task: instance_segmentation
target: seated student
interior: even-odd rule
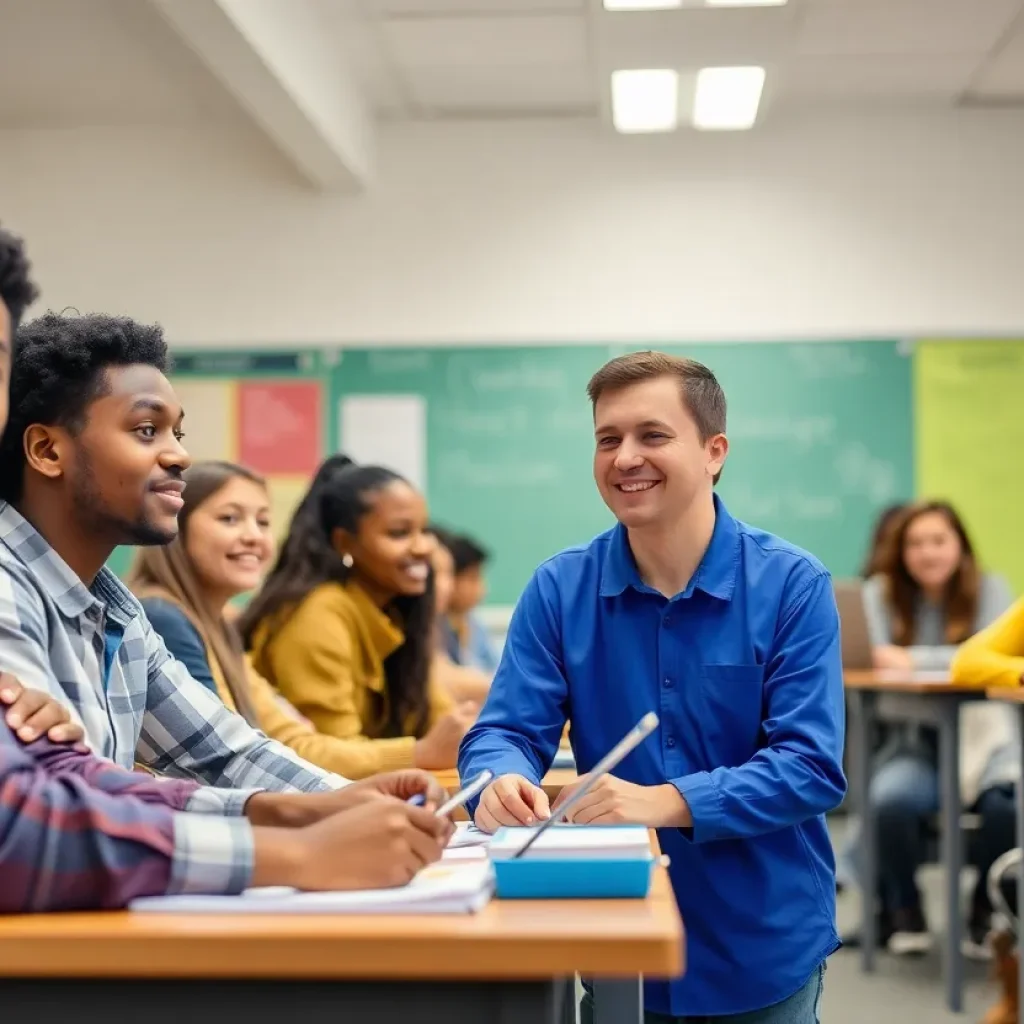
[[[980,572],[964,525],[953,508],[944,502],[923,502],[908,506],[897,524],[881,571],[865,583],[864,598],[877,668],[901,670],[948,670],[958,645],[1000,615],[1010,602],[1009,588],[1001,577]],[[925,821],[939,811],[939,791],[936,742],[930,732],[897,727],[879,756],[869,795],[876,812],[881,890],[878,923],[880,941],[896,954],[921,953],[932,943],[914,876],[925,858]],[[965,806],[972,806],[978,795],[977,784],[1006,735],[1000,710],[979,704],[966,707],[962,715],[961,786]],[[978,880],[968,917],[967,952],[976,953],[988,928],[990,912],[983,879]],[[844,940],[852,946],[860,936],[853,935]]]
[[[81,739],[85,731],[52,696],[29,690],[7,672],[0,672],[0,701],[7,709],[0,726],[0,913],[118,907],[139,896],[181,892],[229,893],[251,885],[279,884],[328,889],[401,884],[438,857],[451,829],[428,810],[445,797],[442,788],[423,772],[396,773],[348,786],[340,794],[293,794],[256,793],[220,806],[229,819],[194,812],[213,809],[196,782],[157,782],[67,745]],[[21,241],[0,229],[0,435],[7,423],[13,334],[24,310],[36,297]],[[427,809],[411,807],[406,800],[419,792],[427,797]],[[293,825],[293,833],[270,825]],[[0,663],[7,649],[0,643]]]
[[[454,586],[448,609],[442,621],[442,629],[449,656],[454,663],[478,669],[493,675],[497,668],[499,657],[486,627],[479,619],[475,611],[486,593],[483,569],[488,556],[486,551],[469,536],[452,536],[449,545],[454,562]]]
[[[223,615],[227,602],[237,595],[257,589],[274,549],[269,499],[264,479],[250,470],[224,461],[194,464],[185,474],[184,504],[178,517],[179,534],[169,545],[141,549],[127,581],[173,656],[183,663],[193,676],[252,724],[314,764],[352,779],[364,776],[367,768],[363,743],[318,733],[247,661],[236,627],[225,622]]]
[[[441,685],[430,681],[435,625],[430,557],[436,542],[428,530],[425,500],[410,484],[389,469],[352,465],[348,459],[331,462],[320,471],[294,517],[277,563],[242,616],[240,625],[255,668],[323,734],[361,743],[360,774],[411,765],[432,770],[454,768],[459,742],[472,720],[469,712],[456,707]]]
[[[478,708],[485,700],[490,687],[490,675],[470,666],[457,664],[450,657],[442,631],[442,621],[449,604],[455,584],[454,561],[450,548],[453,538],[451,534],[436,526],[430,528],[437,540],[431,559],[434,577],[435,607],[437,619],[436,642],[432,672],[435,679],[445,687],[455,702],[475,704]]]
[[[209,784],[202,798],[211,809],[224,810],[247,796],[229,787],[317,791],[337,790],[348,781],[310,765],[233,714],[175,661],[150,626],[137,600],[104,565],[117,544],[166,544],[175,537],[188,456],[180,442],[182,410],[166,376],[167,348],[159,329],[100,315],[64,317],[50,314],[19,329],[10,375],[10,419],[0,447],[0,664],[28,686],[43,690],[68,703],[84,726],[91,749],[128,769],[137,762],[161,774],[199,779]]]

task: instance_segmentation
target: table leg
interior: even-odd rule
[[[963,864],[963,844],[960,824],[961,810],[959,759],[959,704],[949,700],[943,714],[939,731],[940,792],[942,831],[942,861],[945,874],[945,895],[947,907],[947,931],[944,948],[943,967],[946,983],[946,997],[949,1010],[958,1013],[962,1011],[963,981],[963,962],[960,946],[963,930],[960,884]]]
[[[1022,857],[1017,880],[1016,907],[1018,924],[1015,929],[1017,940],[1019,993],[1024,993],[1024,944],[1020,922],[1021,914],[1024,909],[1024,857]],[[1016,841],[1019,848],[1024,851],[1024,775],[1017,780],[1015,797],[1016,801]],[[1024,705],[1018,705],[1018,728],[1021,741],[1021,748],[1024,749]],[[1024,1024],[1024,1004],[1018,1010],[1018,1024]]]
[[[598,980],[593,981],[594,999],[594,1024],[643,1024],[643,987],[641,978],[620,981]]]
[[[871,737],[874,723],[875,695],[869,691],[848,691],[854,699],[855,711],[853,716],[854,772],[855,809],[861,820],[860,847],[860,868],[862,895],[861,953],[862,971],[873,972],[875,953],[878,939],[877,932],[876,903],[878,896],[878,863],[875,816],[869,798],[872,769]]]

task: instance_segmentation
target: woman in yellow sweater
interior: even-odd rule
[[[350,779],[368,777],[365,744],[320,734],[255,671],[245,657],[240,638],[226,612],[230,599],[256,588],[274,552],[268,493],[263,478],[243,467],[219,461],[195,464],[187,473],[179,536],[167,546],[140,549],[128,581],[172,655],[185,664],[194,678],[216,693],[229,708],[312,763]]]
[[[456,706],[443,685],[432,675],[435,619],[431,556],[437,543],[429,528],[423,495],[397,474],[381,467],[357,466],[338,456],[323,465],[295,514],[284,548],[263,587],[244,613],[239,624],[256,669],[323,734],[362,745],[361,775],[409,766],[435,770],[455,767],[459,742],[473,720],[475,708]]]

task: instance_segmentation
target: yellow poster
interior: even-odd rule
[[[1024,341],[964,341],[924,341],[915,346],[914,389],[917,496],[949,500],[964,518],[984,568],[1007,576],[1017,594],[1024,593]]]
[[[209,460],[238,461],[237,446],[236,382],[232,380],[186,378],[173,378],[172,383],[184,411],[183,426],[184,435],[183,444],[194,462]]]

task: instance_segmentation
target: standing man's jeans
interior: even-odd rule
[[[813,972],[811,977],[800,990],[781,1002],[766,1008],[728,1016],[674,1017],[650,1011],[645,1011],[645,1024],[820,1024],[820,1006],[823,988],[825,966],[824,962]],[[580,1004],[580,1024],[594,1024],[594,1008],[592,996],[586,991]]]

